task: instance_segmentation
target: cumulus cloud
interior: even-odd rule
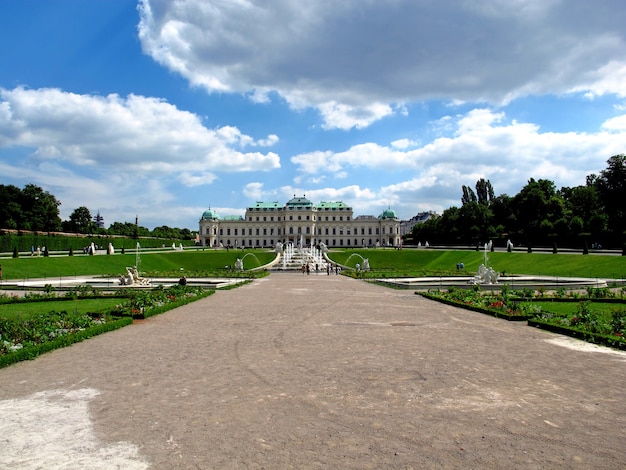
[[[321,151],[296,155],[291,160],[299,169],[300,173],[311,178],[340,172],[353,173],[365,168],[387,173],[401,172],[409,177],[404,181],[374,190],[381,201],[390,201],[395,207],[409,211],[422,204],[424,210],[442,210],[450,206],[459,204],[461,185],[473,185],[480,178],[490,179],[497,193],[516,194],[530,177],[553,180],[559,187],[585,184],[585,177],[606,166],[606,159],[626,149],[626,116],[617,116],[606,121],[597,133],[568,133],[542,132],[537,125],[508,120],[504,113],[482,108],[445,119],[448,135],[439,137],[422,146],[412,147],[396,141],[387,146],[374,143],[367,143],[355,145],[342,152]],[[433,123],[438,129],[441,120]],[[452,198],[458,192],[459,198]]]
[[[198,116],[159,99],[134,95],[124,98],[114,94],[106,96],[82,95],[55,89],[42,89],[32,90],[19,87],[12,90],[0,89],[0,145],[4,147],[26,147],[35,149],[33,159],[63,161],[82,166],[101,165],[118,170],[140,170],[144,172],[204,175],[208,170],[237,172],[274,169],[280,166],[279,156],[273,153],[244,152],[245,147],[266,146],[277,143],[278,137],[273,135],[259,141],[241,133],[236,127],[228,126],[212,130],[203,126]]]
[[[345,129],[364,127],[390,114],[407,112],[402,103],[433,99],[445,99],[453,101],[502,103],[529,94],[587,93],[591,97],[606,94],[626,95],[626,29],[626,11],[621,0],[571,0],[566,2],[554,0],[467,0],[452,4],[448,2],[383,0],[374,2],[348,0],[340,2],[303,2],[296,0],[279,0],[271,2],[200,0],[140,0],[139,37],[144,51],[162,65],[211,92],[244,93],[257,102],[266,102],[274,91],[295,108],[316,107],[324,120],[324,127]]]
[[[10,90],[0,88],[0,144],[8,163],[10,152],[17,151],[24,156],[5,165],[0,157],[0,172],[7,180],[28,181],[48,189],[61,201],[80,201],[80,205],[106,210],[108,222],[133,220],[138,211],[145,219],[162,220],[161,204],[172,204],[175,199],[174,185],[190,188],[213,184],[219,172],[229,173],[273,170],[281,167],[278,154],[247,150],[275,145],[279,140],[276,134],[257,140],[230,126],[213,129],[205,128],[198,116],[159,99],[134,95],[125,98],[114,94],[105,96],[75,94],[56,89],[29,89],[20,87]],[[170,206],[171,220],[181,220],[186,208]],[[75,207],[61,206],[61,216],[66,219]]]

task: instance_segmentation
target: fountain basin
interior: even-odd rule
[[[497,284],[480,284],[480,288],[484,290],[493,290],[500,289],[503,285],[507,285],[512,289],[521,289],[526,288],[537,289],[542,288],[552,290],[556,290],[561,288],[570,289],[583,289],[587,287],[602,288],[607,287],[609,283],[623,284],[623,280],[619,279],[615,280],[609,279],[581,278],[542,276],[500,276]],[[443,276],[441,277],[397,278],[380,278],[375,280],[384,283],[393,284],[394,286],[417,290],[444,289],[452,287],[459,288],[472,288],[474,276]]]

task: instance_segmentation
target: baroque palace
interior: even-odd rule
[[[291,242],[297,245],[301,241],[306,246],[324,244],[329,247],[401,246],[400,222],[394,211],[389,208],[377,217],[370,215],[353,216],[353,209],[342,202],[321,202],[315,205],[305,197],[294,197],[283,205],[276,202],[259,202],[247,208],[244,216],[220,216],[210,209],[204,212],[199,222],[199,241],[203,246],[220,247],[271,248],[279,242],[286,244]]]

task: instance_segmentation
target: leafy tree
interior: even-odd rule
[[[463,185],[462,188],[462,196],[461,201],[462,205],[465,205],[473,202],[477,202],[477,198],[476,195],[472,189],[468,186]]]
[[[516,223],[515,232],[524,238],[526,242],[535,244],[535,240],[540,240],[547,235],[546,230],[551,230],[554,221],[548,219],[551,209],[554,203],[552,199],[556,194],[555,186],[553,182],[548,180],[535,180],[531,178],[526,185],[513,199],[512,204],[512,208],[516,215]]]
[[[0,201],[3,201],[0,205],[0,227],[12,229],[16,229],[21,228],[23,216],[20,202],[21,196],[21,189],[13,185],[0,185]]]
[[[97,226],[92,217],[88,208],[84,206],[81,206],[73,211],[69,218],[69,222],[64,222],[63,226],[65,230],[84,234],[93,233],[97,230]]]
[[[7,228],[47,231],[58,231],[62,225],[59,215],[59,209],[60,203],[53,195],[39,187],[28,183],[23,190],[11,185],[7,186],[0,186],[0,199],[2,203],[0,210],[0,226]]]
[[[607,222],[608,228],[616,241],[624,239],[626,228],[626,154],[611,156],[607,162],[608,166],[606,169],[601,171],[599,176],[591,175],[587,179],[598,191],[600,201],[603,211],[607,216]]]
[[[489,180],[485,180],[482,178],[476,182],[476,191],[477,199],[478,203],[485,206],[489,206],[494,198],[494,191],[492,186]]]
[[[129,237],[135,238],[139,237],[150,236],[150,231],[145,227],[139,226],[135,224],[128,222],[123,223],[119,222],[114,222],[109,226],[108,232],[113,235],[123,235]]]
[[[461,232],[466,240],[470,240],[473,242],[485,241],[490,237],[489,228],[491,226],[492,212],[486,206],[477,202],[471,202],[462,206],[459,212],[459,221]]]
[[[492,211],[494,223],[501,227],[498,231],[499,235],[508,231],[516,225],[516,217],[512,207],[513,198],[505,194],[502,194],[492,199],[490,205],[490,210]]]

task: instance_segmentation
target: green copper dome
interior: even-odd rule
[[[389,209],[386,210],[377,218],[382,219],[397,219],[397,215],[396,215],[395,211],[389,208]]]
[[[214,211],[209,208],[209,209],[205,211],[202,215],[202,219],[207,220],[219,220],[220,218],[220,216]]]

